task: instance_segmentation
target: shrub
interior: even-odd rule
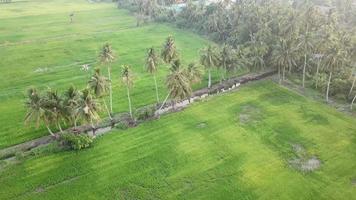
[[[156,109],[155,110],[155,106],[147,106],[136,110],[136,116],[137,120],[146,120],[151,118],[154,117]]]
[[[61,139],[65,144],[70,146],[71,148],[75,150],[79,150],[90,147],[90,146],[93,142],[93,138],[85,134],[78,134],[70,133],[66,133],[61,135]]]
[[[20,161],[24,160],[25,156],[23,152],[19,151],[15,153],[15,158],[19,161]]]
[[[58,142],[56,141],[54,142],[53,142],[47,145],[38,147],[31,150],[30,155],[34,156],[47,155],[52,153],[56,153],[62,150],[63,148],[60,147]]]

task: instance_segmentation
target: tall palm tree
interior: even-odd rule
[[[158,70],[158,63],[159,59],[157,55],[156,54],[155,50],[153,47],[148,50],[146,61],[146,68],[148,72],[152,75],[153,75],[154,82],[155,86],[156,94],[156,100],[158,104],[159,102],[158,86],[157,83],[156,78],[156,74]]]
[[[335,41],[333,41],[330,45],[326,51],[325,58],[324,57],[325,65],[329,74],[328,83],[327,81],[326,97],[326,101],[329,102],[329,96],[330,86],[332,78],[333,73],[340,69],[345,61],[345,52],[343,48]]]
[[[165,44],[164,44],[161,52],[161,56],[164,62],[168,64],[172,62],[173,61],[178,58],[178,55],[174,39],[172,36],[169,36],[166,40]]]
[[[257,39],[256,35],[252,34],[250,36],[250,41],[247,42],[247,55],[251,65],[250,66],[250,71],[255,70],[259,70],[263,69],[266,65],[264,56],[268,53],[268,47],[265,43],[264,41],[261,41]]]
[[[112,120],[112,115],[108,108],[108,107],[104,98],[107,94],[107,92],[109,89],[110,81],[104,76],[102,76],[99,68],[96,69],[94,74],[88,82],[88,85],[91,90],[92,90],[96,97],[97,98],[101,98],[105,107],[106,111],[107,110],[109,118]]]
[[[56,125],[60,132],[64,132],[61,126],[61,121],[62,123],[65,119],[65,110],[63,104],[63,100],[56,90],[53,90],[49,88],[43,100],[43,106],[45,110],[45,117],[49,123],[50,122],[51,122]]]
[[[290,40],[280,39],[276,46],[275,47],[273,53],[273,59],[274,64],[278,67],[279,81],[285,80],[285,75],[286,69],[289,69],[296,65],[296,60],[298,56],[297,52],[295,48],[293,48],[292,41]]]
[[[126,85],[127,90],[127,94],[129,106],[129,109],[130,117],[133,118],[132,109],[130,94],[130,88],[132,87],[133,83],[132,73],[130,67],[127,65],[123,65],[121,74],[123,83]]]
[[[54,134],[50,127],[50,125],[46,119],[45,112],[45,110],[43,106],[43,97],[41,96],[36,88],[30,88],[27,92],[27,99],[25,103],[25,104],[27,108],[27,112],[25,118],[25,124],[27,124],[32,121],[35,123],[37,129],[40,125],[41,121],[43,121],[49,133],[53,136],[54,136]]]
[[[316,66],[317,64],[316,68],[315,77],[316,77],[315,88],[317,89],[319,85],[318,86],[319,80],[319,75],[321,70],[323,69],[321,63],[323,56],[323,54],[314,54],[313,59],[315,62],[316,60]]]
[[[225,44],[221,50],[220,52],[219,59],[219,66],[223,69],[222,78],[224,80],[227,74],[228,69],[229,71],[233,69],[236,58],[236,53],[233,48],[229,45]]]
[[[201,50],[200,55],[200,61],[203,66],[208,70],[208,87],[210,90],[211,86],[211,70],[218,65],[218,60],[219,62],[218,55],[216,49],[216,47],[210,45],[206,48]]]
[[[65,90],[63,103],[65,114],[65,116],[72,126],[73,124],[75,129],[77,127],[78,115],[77,109],[79,105],[80,93],[72,84],[66,91]]]
[[[352,93],[356,82],[356,67],[355,66],[351,73],[351,78],[353,79],[352,84],[350,90],[348,94],[348,98]],[[356,62],[355,64],[356,65]]]
[[[201,66],[193,62],[189,64],[186,70],[187,74],[187,76],[191,82],[192,84],[197,83],[199,83],[201,80],[203,76],[204,72],[204,71]]]
[[[299,42],[298,46],[304,58],[303,72],[302,85],[303,89],[305,86],[305,80],[306,68],[308,64],[307,61],[309,60],[308,55],[311,54],[314,47],[313,42],[312,34],[309,30],[309,24],[307,23],[306,25],[305,32],[299,36]]]
[[[107,66],[109,82],[109,88],[110,106],[110,112],[112,115],[113,111],[113,107],[112,88],[111,68],[111,65],[114,60],[115,60],[115,56],[113,50],[112,51],[112,46],[108,43],[106,43],[103,47],[101,51],[99,56],[100,58],[100,63],[101,63]]]
[[[351,107],[350,107],[352,111],[353,109],[353,105],[356,99],[356,93],[351,103]]]
[[[181,62],[176,62],[172,65],[170,74],[167,77],[166,84],[169,91],[170,91],[169,96],[172,98],[173,102],[173,108],[175,105],[176,101],[182,100],[189,97],[192,93],[191,82],[184,69],[181,68],[179,64]]]
[[[94,123],[97,123],[100,119],[99,113],[101,109],[100,110],[100,105],[97,101],[92,95],[89,88],[85,88],[87,89],[82,90],[80,97],[78,101],[78,106],[77,110],[78,116],[81,120],[82,119],[91,125],[92,128],[95,129],[95,127]]]

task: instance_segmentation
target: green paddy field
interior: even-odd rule
[[[158,120],[144,122],[137,127],[125,130],[116,129],[97,139],[92,147],[81,151],[55,151],[56,147],[52,144],[29,158],[21,159],[18,164],[3,167],[0,160],[0,199],[68,200],[97,199],[186,199],[199,200],[216,199],[311,200],[349,200],[356,199],[356,119],[328,106],[299,95],[282,87],[270,80],[261,80],[244,86],[233,92],[210,97],[205,100],[194,103],[181,112],[164,115]],[[127,111],[125,88],[120,84],[119,74],[121,64],[131,64],[135,73],[135,86],[131,97],[135,108],[155,102],[153,78],[144,71],[144,60],[146,49],[153,46],[159,49],[168,35],[174,36],[184,62],[197,61],[198,51],[210,41],[188,31],[181,30],[168,25],[151,23],[137,28],[135,18],[125,10],[119,10],[113,3],[92,3],[82,0],[16,0],[10,4],[0,4],[0,149],[46,135],[46,130],[23,126],[24,111],[24,96],[26,88],[33,86],[44,88],[48,86],[62,90],[73,84],[84,87],[91,73],[80,70],[82,64],[90,64],[92,71],[96,65],[98,51],[105,42],[110,42],[120,58],[113,64],[114,84],[114,110],[118,112]],[[162,64],[159,76],[159,86],[161,99],[167,94],[164,83],[168,67]],[[74,22],[69,24],[69,15],[75,13]],[[214,80],[218,81],[218,74],[214,73]],[[204,81],[196,88],[206,85]]]

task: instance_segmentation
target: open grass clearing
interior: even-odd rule
[[[0,172],[0,199],[58,199],[59,195],[63,199],[341,199],[355,199],[356,192],[353,180],[356,176],[356,164],[353,158],[356,148],[356,120],[329,107],[312,101],[287,90],[270,81],[260,81],[243,87],[236,92],[210,98],[206,101],[197,103],[181,112],[163,116],[160,120],[146,122],[133,129],[115,131],[97,140],[94,147],[78,152],[64,152],[37,156]],[[297,156],[296,144],[300,145],[304,153],[317,156],[321,161],[321,168],[306,173],[298,170],[287,162]],[[246,105],[254,105],[259,108],[262,117],[257,119],[258,123],[239,124],[236,118]],[[305,118],[305,114],[311,116],[318,113],[325,118],[322,122]]]

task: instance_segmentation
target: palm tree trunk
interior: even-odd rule
[[[304,59],[303,74],[302,87],[305,88],[305,76],[306,70],[307,60],[307,56],[308,55],[304,54]]]
[[[211,86],[211,70],[209,67],[208,74],[208,87],[210,90]]]
[[[157,105],[159,102],[159,98],[158,87],[156,79],[156,75],[154,74],[153,73],[154,83],[155,83],[156,97]]]
[[[222,80],[225,80],[225,75],[227,74],[226,70],[227,72],[226,68],[226,64],[224,62],[222,76]]]
[[[169,92],[162,104],[160,108],[157,110],[161,110],[165,104],[169,97],[171,92]]]
[[[318,88],[319,73],[320,65],[320,61],[321,63],[320,58],[318,61],[316,75],[317,77],[315,85],[316,89]]]
[[[113,100],[112,93],[112,86],[111,73],[111,69],[109,65],[108,67],[108,76],[110,83],[109,82],[109,87],[110,103],[110,116],[111,118],[111,114],[113,113],[113,105],[112,98]]]
[[[112,115],[109,110],[105,100],[103,97],[102,101],[103,99],[103,103],[106,110],[110,119],[111,121],[112,119]]]
[[[356,76],[355,76],[350,90],[348,96],[350,96],[353,90],[356,80]]]
[[[356,93],[351,103],[351,106],[350,107],[352,112],[353,108],[353,105],[356,99]]]
[[[54,134],[48,125],[47,124],[45,125],[49,133],[53,136],[56,136]]]
[[[326,97],[326,102],[329,102],[329,92],[331,80],[332,75],[332,71],[330,71],[328,82],[327,86]]]
[[[76,117],[73,117],[74,125],[75,130],[77,127],[77,121]]]
[[[90,124],[92,129],[93,135],[94,137],[96,134],[95,131],[96,133],[95,126],[93,120],[93,118],[90,118]]]
[[[129,88],[127,85],[127,98],[128,96],[129,109],[130,117],[133,118],[132,111],[131,101],[130,96]]]
[[[278,66],[278,72],[279,84],[281,84],[282,77],[281,76],[281,68],[282,67]]]
[[[59,121],[57,124],[57,125],[61,133],[63,133],[62,127],[61,126]]]

